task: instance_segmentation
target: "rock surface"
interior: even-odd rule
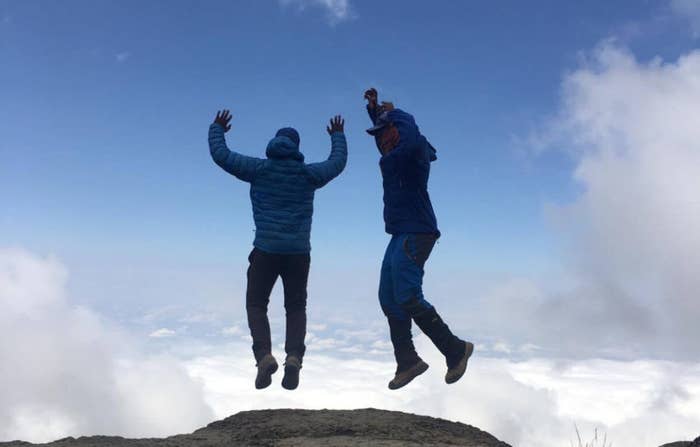
[[[700,436],[693,441],[684,441],[665,444],[660,447],[700,447]]]
[[[351,410],[299,410],[281,409],[242,412],[211,424],[190,434],[173,436],[161,439],[127,439],[119,437],[101,436],[67,438],[46,444],[32,444],[20,441],[0,443],[0,447],[24,447],[35,445],[58,447],[78,446],[88,447],[135,446],[141,447],[224,446],[306,447],[374,446],[381,447],[454,446],[479,447],[512,447],[485,432],[468,425],[425,416],[373,409]]]

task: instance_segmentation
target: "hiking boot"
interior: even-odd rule
[[[422,360],[418,359],[420,360],[412,366],[405,370],[401,371],[397,370],[394,378],[389,382],[388,386],[390,390],[395,390],[400,388],[408,384],[415,378],[425,372],[430,366]]]
[[[301,367],[301,361],[298,357],[294,356],[287,356],[285,363],[284,376],[282,380],[282,387],[288,390],[293,390],[297,388],[299,383],[299,375]]]
[[[445,381],[448,385],[454,383],[460,379],[464,374],[466,370],[469,357],[473,354],[474,347],[473,343],[469,342],[465,342],[465,347],[461,358],[453,367],[449,367],[445,376]]]
[[[255,381],[255,389],[263,389],[267,387],[271,384],[271,376],[278,370],[278,365],[274,357],[270,354],[265,354],[260,360],[257,364],[257,375]]]
[[[460,379],[466,369],[467,360],[473,351],[473,344],[460,339],[453,334],[447,325],[437,313],[435,309],[432,308],[414,317],[416,323],[445,357],[448,370],[445,380],[449,383],[453,383]]]

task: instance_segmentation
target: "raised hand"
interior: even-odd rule
[[[364,92],[364,97],[368,102],[369,107],[374,109],[377,105],[378,97],[378,93],[376,89],[374,88],[370,88]]]
[[[232,117],[229,110],[224,109],[223,111],[218,111],[216,116],[214,122],[220,124],[223,128],[225,132],[228,132],[231,128],[230,122]]]
[[[340,115],[336,115],[335,117],[330,120],[330,124],[326,129],[329,135],[330,135],[335,132],[339,132],[343,133],[344,131],[344,120]]]

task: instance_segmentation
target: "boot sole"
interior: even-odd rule
[[[288,390],[293,390],[297,388],[299,384],[299,374],[300,368],[293,366],[285,366],[285,374],[282,381],[282,387]]]
[[[272,381],[271,377],[278,369],[278,364],[275,362],[267,367],[263,372],[259,371],[255,381],[255,389],[263,389],[269,387]]]
[[[388,386],[390,390],[395,390],[403,387],[410,383],[414,379],[428,370],[429,365],[422,361],[407,371],[406,372],[407,376],[399,382],[390,381]]]
[[[474,347],[473,343],[469,342],[466,342],[465,353],[464,357],[463,357],[455,368],[451,370],[449,370],[445,377],[445,382],[448,384],[452,384],[460,380],[466,371],[469,358],[470,358],[473,353]]]

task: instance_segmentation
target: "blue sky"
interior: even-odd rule
[[[671,12],[669,6],[654,2],[614,2],[501,4],[443,2],[427,8],[423,2],[354,2],[345,16],[333,17],[332,12],[311,2],[210,2],[203,6],[187,2],[72,2],[68,4],[3,1],[1,39],[3,102],[1,112],[3,214],[0,223],[1,243],[55,253],[79,265],[105,261],[112,256],[199,264],[239,262],[249,247],[253,229],[246,188],[216,169],[209,159],[204,137],[216,109],[229,106],[235,116],[229,144],[247,154],[262,155],[267,140],[279,126],[292,125],[301,130],[303,150],[310,161],[325,158],[329,145],[323,128],[328,117],[341,112],[346,118],[351,160],[344,175],[318,195],[313,240],[317,260],[347,252],[350,261],[376,263],[386,239],[382,234],[380,190],[376,152],[363,130],[367,125],[361,94],[366,86],[376,86],[383,97],[415,114],[424,132],[439,150],[440,162],[434,165],[431,189],[443,234],[444,255],[435,258],[436,265],[461,264],[484,274],[507,271],[540,272],[548,266],[553,243],[542,209],[543,203],[569,201],[577,190],[571,179],[572,162],[564,153],[552,152],[534,158],[519,142],[557,105],[561,75],[575,66],[581,50],[621,31],[638,54],[673,56],[692,43],[683,31],[665,32],[662,38],[625,30]]]
[[[345,346],[345,356],[358,352],[350,329],[360,329],[364,353],[387,341],[376,296],[379,263],[388,239],[381,218],[381,184],[376,147],[363,130],[369,125],[361,93],[369,86],[410,113],[439,152],[431,174],[430,191],[443,235],[427,266],[426,293],[457,330],[471,335],[485,354],[504,361],[536,354],[544,357],[605,358],[626,362],[646,358],[635,349],[646,345],[655,360],[696,361],[700,352],[686,342],[696,334],[688,322],[700,313],[692,292],[698,285],[700,209],[694,197],[700,176],[693,143],[700,138],[695,114],[700,7],[694,0],[589,2],[535,1],[530,2],[302,0],[230,1],[77,1],[51,2],[0,0],[0,249],[20,248],[53,268],[53,257],[61,264],[56,282],[71,304],[83,306],[141,338],[148,349],[190,352],[190,338],[227,334],[246,337],[242,293],[254,228],[247,186],[220,170],[210,158],[205,137],[217,109],[230,108],[234,117],[227,139],[230,148],[259,157],[277,128],[292,125],[301,132],[301,149],[309,162],[326,158],[331,145],[324,126],[338,112],[345,117],[350,159],[344,174],[316,194],[309,310],[318,346]],[[283,312],[277,299],[270,310],[277,323]],[[513,441],[537,442],[504,428]],[[162,328],[169,337],[147,337]],[[596,343],[580,344],[591,335]]]
[[[1,189],[9,195],[2,221],[2,241],[67,255],[98,256],[105,250],[165,258],[222,260],[250,245],[252,227],[245,186],[219,172],[209,159],[203,137],[217,107],[232,108],[235,128],[229,135],[230,146],[252,155],[262,155],[266,142],[278,127],[292,124],[300,130],[308,159],[322,159],[329,149],[323,125],[333,113],[346,115],[351,158],[345,175],[318,195],[314,247],[344,250],[343,241],[351,242],[356,257],[381,242],[380,198],[376,151],[362,131],[367,125],[361,94],[365,86],[378,86],[382,95],[415,114],[421,127],[440,151],[431,184],[445,244],[459,248],[445,262],[466,262],[478,269],[521,268],[533,261],[538,266],[551,243],[541,210],[542,202],[567,200],[576,191],[570,180],[571,162],[559,154],[524,160],[513,141],[528,135],[541,117],[555,108],[561,74],[575,65],[577,54],[633,20],[645,20],[663,8],[654,3],[641,11],[636,2],[569,4],[547,2],[525,5],[494,5],[445,2],[428,8],[421,2],[352,3],[352,17],[331,25],[324,8],[310,6],[305,10],[272,2],[211,2],[202,7],[192,3],[76,2],[69,4],[3,2],[2,52],[3,62],[3,171]],[[641,51],[673,55],[679,48],[674,36],[652,49],[642,36],[631,43]]]

